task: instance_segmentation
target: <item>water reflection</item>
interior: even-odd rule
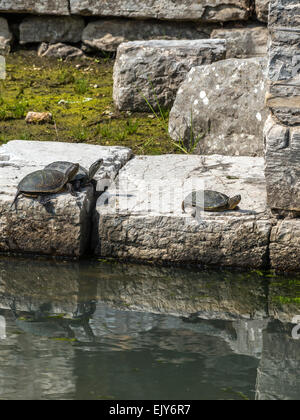
[[[268,318],[269,309],[281,303],[275,300],[270,306],[270,284],[275,282],[259,273],[201,272],[178,269],[112,264],[16,260],[0,258],[0,399],[234,399],[300,399],[300,383],[296,372],[299,367],[300,341],[291,339],[291,324]],[[284,308],[286,298],[278,312],[284,321],[297,314]],[[276,294],[281,281],[286,280],[291,284],[291,279],[276,279]],[[297,279],[293,278],[294,284],[298,285]],[[294,292],[289,288],[289,297]]]

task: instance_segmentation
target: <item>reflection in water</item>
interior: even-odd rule
[[[85,263],[63,263],[42,261],[14,260],[0,258],[0,399],[214,399],[299,399],[300,385],[296,372],[299,367],[300,341],[290,339],[290,324],[268,319],[270,290],[268,277],[263,277],[262,273],[212,272],[115,264]],[[278,312],[285,322],[292,314],[282,306]]]

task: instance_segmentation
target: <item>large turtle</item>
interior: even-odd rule
[[[103,163],[103,159],[99,159],[91,165],[88,171],[86,169],[79,165],[79,169],[75,176],[69,181],[73,184],[75,192],[79,190],[87,185],[93,178]],[[58,161],[50,164],[45,167],[45,169],[50,169],[59,171],[65,173],[69,168],[72,164],[71,162],[63,161]]]
[[[187,196],[182,203],[182,208],[185,213],[186,206],[195,207],[199,209],[210,212],[221,212],[227,210],[233,210],[237,208],[241,200],[241,196],[237,195],[231,198],[224,194],[216,191],[207,190],[203,191],[194,191]]]
[[[75,176],[79,169],[79,164],[72,164],[65,173],[58,171],[49,169],[40,170],[29,174],[22,179],[17,188],[17,192],[14,200],[11,207],[15,204],[19,196],[22,194],[27,197],[37,198],[40,203],[44,205],[50,200],[47,197],[48,195],[58,193],[66,189],[73,195],[75,195],[72,185],[70,184],[70,180]]]

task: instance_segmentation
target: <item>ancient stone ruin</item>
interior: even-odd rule
[[[300,1],[230,0],[188,0],[76,1],[18,1],[0,0],[0,52],[5,55],[18,43],[22,45],[35,45],[41,56],[80,57],[93,51],[117,52],[114,71],[114,101],[117,109],[131,111],[149,111],[149,102],[155,111],[161,107],[170,108],[169,132],[172,139],[193,151],[194,156],[136,156],[131,159],[131,150],[119,148],[103,149],[97,146],[82,146],[82,164],[86,165],[105,152],[105,171],[97,177],[98,186],[107,177],[117,183],[127,180],[126,201],[109,199],[120,195],[111,187],[97,200],[88,188],[82,192],[80,204],[64,196],[54,198],[58,216],[56,221],[38,209],[34,220],[28,216],[33,210],[24,199],[20,200],[20,215],[10,216],[5,210],[12,197],[16,178],[34,168],[40,168],[49,157],[51,146],[44,143],[40,156],[33,154],[24,159],[24,149],[34,151],[35,144],[12,142],[2,147],[0,154],[2,178],[0,251],[26,251],[51,254],[79,256],[88,250],[101,257],[183,263],[187,262],[258,268],[269,267],[284,270],[299,270],[300,237],[300,60],[297,53],[300,41]],[[182,213],[180,197],[176,195],[182,185],[193,177],[202,180],[207,188],[220,190],[229,195],[241,194],[243,198],[239,211],[207,215],[202,223]],[[162,195],[159,208],[146,208],[153,190]],[[73,145],[58,145],[65,157],[75,160]],[[269,2],[269,30],[270,34],[269,65],[267,58],[268,31],[267,27]],[[73,233],[70,242],[64,241],[66,229]],[[42,230],[46,224],[48,236],[43,240]],[[23,217],[22,232],[15,228]]]

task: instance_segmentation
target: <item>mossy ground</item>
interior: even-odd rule
[[[132,148],[135,154],[151,154],[182,153],[168,135],[167,130],[167,113],[165,119],[155,116],[149,108],[149,113],[142,113],[119,112],[115,109],[112,98],[113,88],[113,60],[109,58],[90,58],[86,61],[63,62],[59,60],[42,58],[38,57],[35,51],[22,50],[12,53],[7,58],[7,76],[5,80],[0,82],[0,144],[15,139],[85,143],[103,145],[118,145]],[[27,111],[43,112],[48,111],[53,114],[55,124],[26,124],[25,119]]]

